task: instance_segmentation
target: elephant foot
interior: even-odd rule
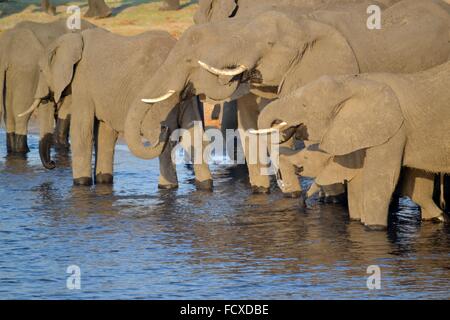
[[[213,180],[211,179],[207,179],[209,180],[201,181],[195,180],[195,184],[197,189],[199,190],[206,191],[212,191],[213,189]]]
[[[73,179],[73,185],[76,186],[90,186],[94,183],[93,182],[91,177],[80,177],[82,178],[77,178]]]
[[[178,184],[158,184],[158,189],[163,190],[171,190],[178,189]]]
[[[14,150],[15,137],[15,133],[7,133],[6,135],[7,153],[9,154],[13,152]]]
[[[109,185],[113,184],[113,175],[111,174],[97,174],[95,178],[95,184],[98,184]]]
[[[252,189],[252,193],[255,194],[269,194],[270,192],[270,188],[266,187],[258,186],[253,186],[251,187]]]
[[[30,151],[28,147],[27,140],[27,135],[23,135],[15,134],[14,139],[14,144],[13,153],[18,154],[25,154],[29,152]]]
[[[286,198],[290,198],[294,199],[302,197],[302,191],[295,191],[293,192],[282,193],[284,194],[282,195]]]
[[[387,226],[381,225],[365,225],[366,232],[367,231],[385,231],[387,230]]]

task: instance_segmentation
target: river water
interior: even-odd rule
[[[407,199],[402,199],[399,210],[392,218],[388,232],[368,232],[358,223],[348,221],[346,209],[338,205],[313,204],[308,210],[300,206],[298,200],[284,198],[275,188],[271,195],[251,195],[244,169],[218,164],[211,165],[216,187],[213,193],[195,191],[192,170],[184,165],[179,166],[180,189],[173,191],[157,190],[158,161],[137,160],[122,144],[117,147],[115,166],[115,183],[113,187],[102,186],[89,188],[72,186],[71,170],[67,162],[60,159],[58,168],[51,172],[42,168],[38,156],[36,135],[29,138],[30,152],[27,160],[6,159],[5,134],[0,132],[0,298],[89,299],[304,299],[365,299],[415,298],[424,299],[450,299],[450,226],[428,223],[420,224],[418,208]],[[381,274],[381,290],[369,290],[367,286],[367,268],[372,265],[380,266]],[[81,289],[68,290],[66,269],[73,264],[81,270]]]

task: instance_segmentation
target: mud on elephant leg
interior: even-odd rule
[[[212,191],[213,187],[213,180],[207,163],[203,156],[204,151],[207,145],[203,140],[204,131],[202,121],[202,117],[200,113],[201,108],[196,97],[186,107],[181,125],[182,128],[187,130],[187,138],[181,138],[181,145],[188,154],[193,164],[195,175],[195,182],[197,189],[201,190]],[[201,148],[196,149],[197,145],[201,145]]]
[[[30,151],[28,145],[27,140],[27,136],[29,116],[24,117],[20,118],[16,116],[15,119],[15,129],[14,144],[13,153],[16,155],[23,156]]]
[[[39,152],[41,161],[44,167],[51,170],[55,168],[55,163],[51,159],[51,148],[54,143],[53,133],[55,120],[54,119],[55,105],[51,102],[46,102],[42,101],[38,110],[40,133]]]
[[[175,144],[169,140],[166,145],[163,151],[159,157],[160,173],[159,179],[158,188],[163,190],[176,189],[178,188],[178,180],[177,176],[176,167],[172,160],[171,154]]]
[[[15,133],[13,132],[8,132],[7,131],[6,136],[7,154],[11,154],[13,152],[15,140]]]
[[[113,166],[115,146],[118,137],[118,133],[108,125],[103,122],[99,122],[98,126],[98,130],[96,138],[96,150],[95,173],[96,171],[95,180],[96,184],[113,184]]]
[[[268,166],[261,165],[261,159],[259,159],[260,152],[258,151],[259,143],[255,143],[251,150],[249,145],[252,140],[255,141],[260,138],[252,135],[248,130],[257,128],[257,120],[259,112],[259,107],[256,101],[256,97],[250,94],[239,99],[237,103],[238,109],[238,126],[240,137],[248,167],[250,182],[254,193],[270,193],[270,177],[267,173],[263,175],[264,171],[268,171]]]

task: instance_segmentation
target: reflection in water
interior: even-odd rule
[[[51,173],[41,167],[37,150],[37,138],[31,137],[29,159],[5,159],[4,136],[0,133],[0,213],[0,298],[224,298],[422,298],[450,298],[450,226],[421,223],[417,208],[406,199],[402,200],[398,213],[391,218],[391,226],[388,232],[366,232],[360,224],[348,220],[346,210],[337,205],[319,205],[304,209],[296,199],[285,199],[277,190],[268,196],[251,194],[242,167],[213,166],[215,189],[213,193],[197,191],[193,184],[193,175],[187,166],[179,166],[180,189],[175,191],[157,191],[158,172],[157,161],[142,161],[132,157],[123,145],[117,147],[115,186],[72,187],[70,159],[56,158],[59,166]],[[67,265],[79,265],[82,273],[82,291],[65,290]],[[366,286],[367,266],[377,264],[382,269],[382,291],[369,291]]]

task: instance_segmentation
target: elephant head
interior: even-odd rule
[[[50,149],[54,141],[53,132],[53,122],[55,110],[52,106],[56,105],[59,111],[69,108],[70,98],[65,99],[65,96],[70,95],[70,86],[74,73],[75,66],[81,58],[83,47],[83,41],[80,33],[70,33],[62,36],[48,46],[45,52],[41,57],[39,63],[40,71],[38,85],[35,94],[35,100],[32,106],[24,113],[29,113],[38,108],[41,127],[39,150],[42,163],[48,169],[52,169],[56,166],[50,158]],[[70,111],[65,110],[66,113]]]
[[[404,123],[404,119],[397,96],[391,88],[385,84],[362,76],[325,76],[268,105],[261,113],[258,119],[258,127],[263,129],[253,131],[256,133],[273,131],[272,126],[287,128],[296,127],[302,125],[306,131],[305,135],[307,140],[318,144],[321,150],[333,156],[341,156],[350,154],[356,151],[384,144],[398,132]]]
[[[165,61],[146,85],[147,95],[142,97],[144,102],[152,104],[152,108],[159,108],[159,103],[174,95],[177,102],[195,95],[203,95],[218,101],[236,98],[236,94],[244,84],[250,84],[259,91],[275,89],[275,93],[283,88],[300,86],[325,74],[342,74],[359,72],[354,53],[343,36],[334,29],[324,24],[303,18],[298,22],[291,19],[287,14],[273,11],[263,13],[250,21],[243,19],[224,20],[220,22],[195,26],[186,31],[174,47]],[[130,117],[137,118],[138,108],[131,108]]]

